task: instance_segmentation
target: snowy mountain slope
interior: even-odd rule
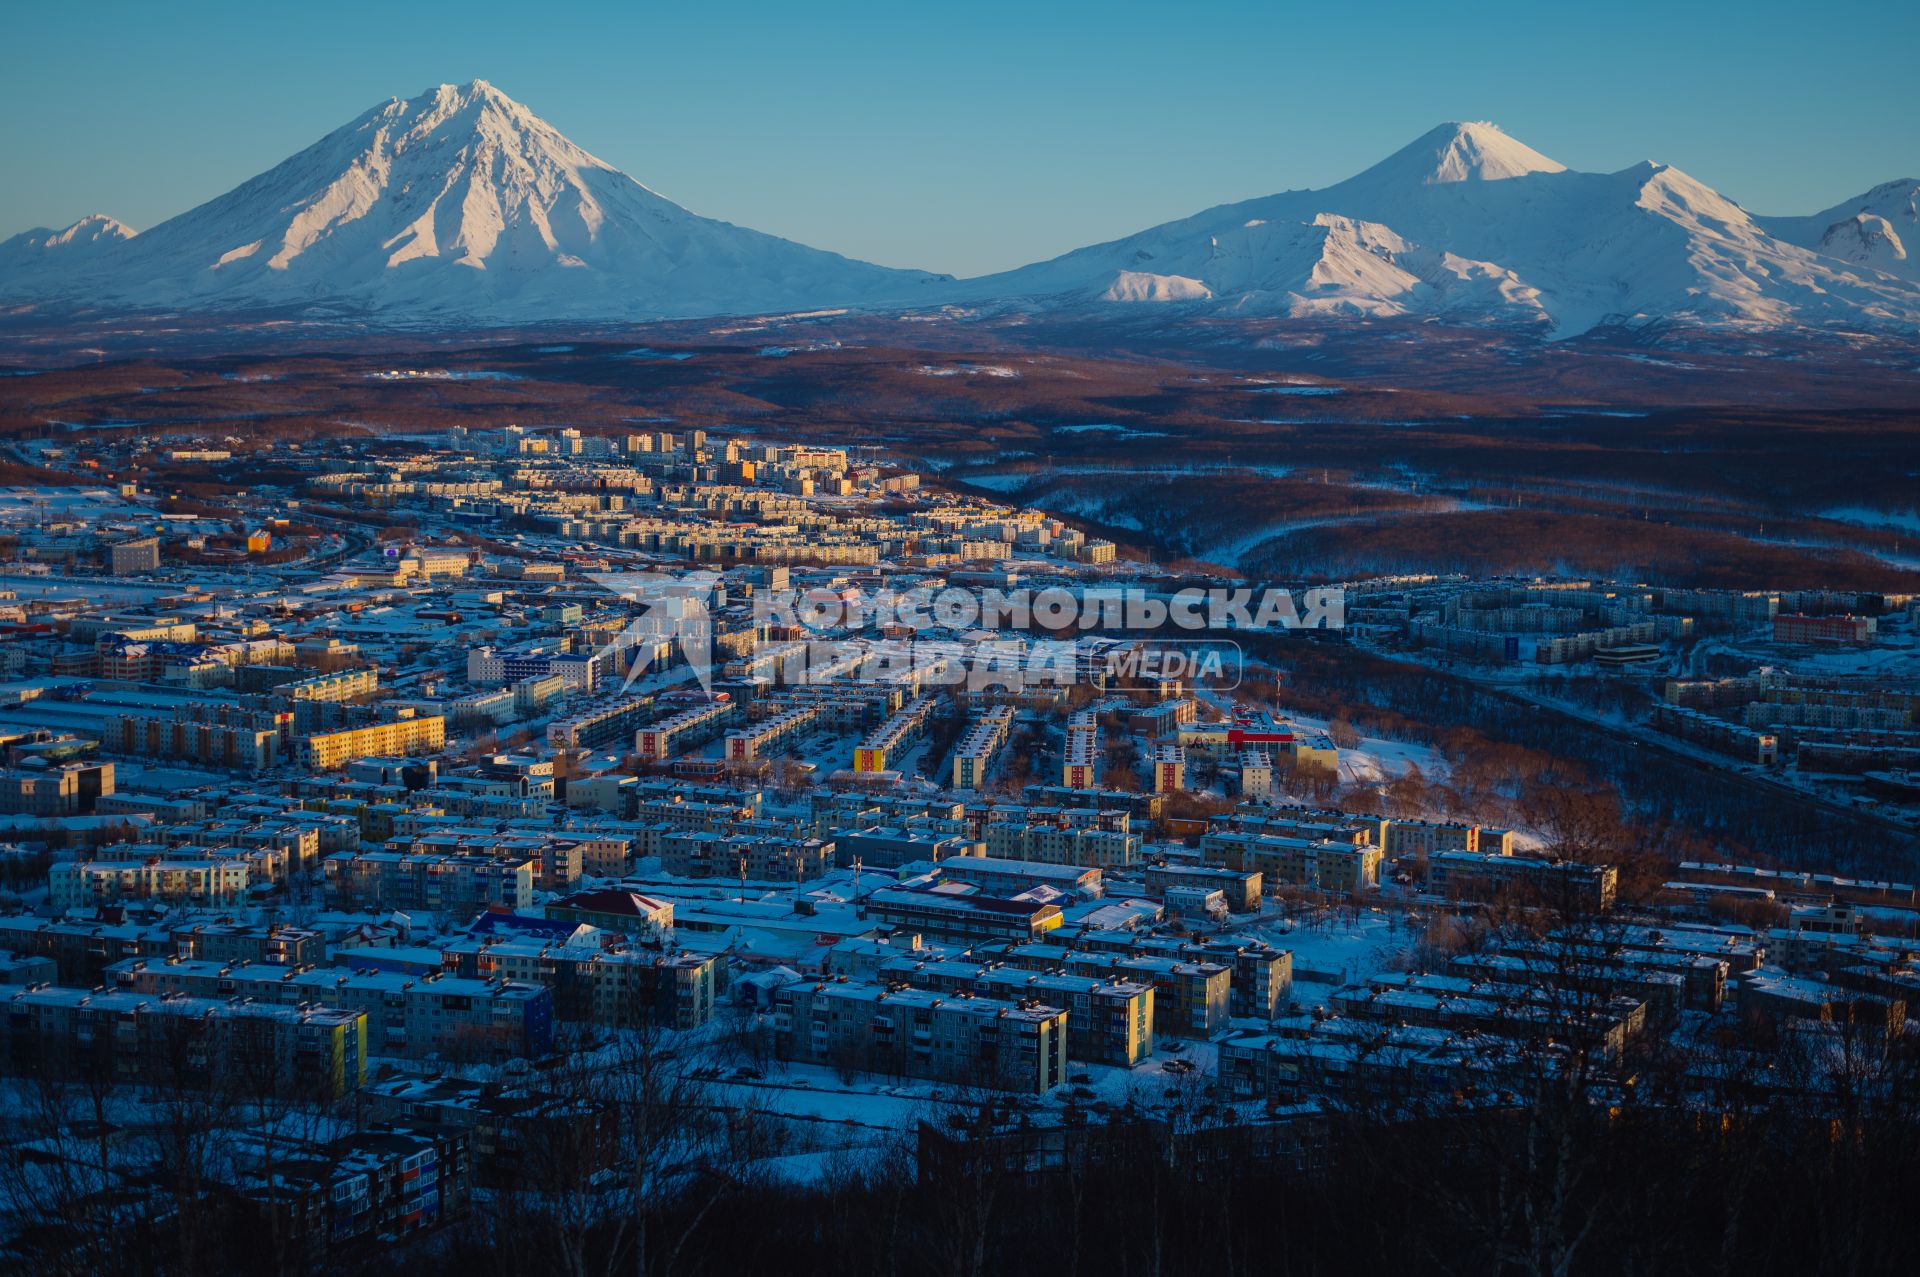
[[[883,297],[912,297],[943,277],[879,267],[690,213],[576,146],[530,111],[482,80],[379,105],[276,167],[70,273],[61,284],[0,271],[0,292],[62,295],[136,306],[259,307],[321,303],[406,316],[502,319],[651,318],[865,303]]]
[[[1678,319],[1733,325],[1881,325],[1920,328],[1920,288],[1898,274],[1779,239],[1737,205],[1675,168],[1646,162],[1615,174],[1582,174],[1565,168],[1487,124],[1451,124],[1435,130],[1353,178],[1320,191],[1296,191],[1225,205],[1118,240],[958,286],[965,297],[1021,299],[1032,306],[1097,309],[1121,301],[1171,301],[1202,309],[1280,315],[1335,313],[1470,316],[1576,334],[1603,322]],[[1119,284],[1145,276],[1187,280],[1179,290]]]
[[[1306,222],[1251,220],[1152,259],[1163,271],[1123,270],[1100,296],[1104,302],[1215,301],[1233,312],[1309,316],[1354,315],[1380,317],[1425,313],[1446,314],[1466,320],[1494,318],[1545,320],[1535,290],[1499,266],[1412,244],[1384,225],[1323,213]]]
[[[1862,266],[1920,281],[1920,179],[1908,178],[1891,181],[1826,210],[1804,217],[1761,217],[1754,219],[1770,234],[1789,243]]]
[[[105,214],[90,214],[64,229],[36,228],[0,241],[0,281],[22,281],[29,284],[57,281],[134,237],[137,232]]]

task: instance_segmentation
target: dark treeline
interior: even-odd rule
[[[477,1174],[473,1199],[433,1232],[326,1244],[330,1214],[287,1215],[275,1186],[241,1197],[222,1187],[233,1152],[265,1169],[296,1165],[310,1133],[353,1124],[350,1106],[328,1115],[303,1103],[277,1070],[220,1067],[221,1087],[159,1085],[143,1097],[144,1136],[161,1156],[103,1193],[94,1169],[118,1162],[114,1083],[70,1058],[22,1093],[18,1119],[41,1136],[0,1166],[0,1197],[32,1223],[0,1252],[0,1271],[127,1277],[277,1273],[687,1277],[789,1274],[1105,1277],[1448,1273],[1534,1277],[1634,1274],[1851,1275],[1909,1271],[1910,1205],[1920,1187],[1920,1054],[1911,1034],[1864,1004],[1828,1025],[1780,1025],[1732,1020],[1602,1053],[1586,1011],[1608,1005],[1617,988],[1591,976],[1574,944],[1543,959],[1569,981],[1551,1004],[1552,1039],[1485,1039],[1479,1067],[1440,1087],[1421,1075],[1323,1087],[1322,1108],[1288,1114],[1290,1139],[1263,1142],[1258,1102],[1229,1105],[1211,1079],[1168,1086],[1169,1105],[1138,1121],[1130,1100],[1107,1127],[1069,1109],[1055,1116],[1087,1138],[1035,1159],[1019,1109],[977,1093],[871,1144],[792,1157],[775,1114],[726,1105],[655,1040],[555,1072],[544,1086],[556,1100],[605,1104],[604,1118],[544,1125],[511,1176]],[[229,1150],[217,1132],[241,1103],[255,1138]]]
[[[1597,1110],[1557,1147],[1543,1147],[1536,1123],[1493,1120],[1470,1132],[1448,1123],[1340,1126],[1333,1134],[1334,1166],[1314,1174],[1255,1164],[1220,1165],[1204,1176],[1174,1171],[1158,1158],[1044,1178],[922,1183],[903,1167],[812,1187],[761,1186],[727,1189],[717,1201],[688,1199],[660,1209],[651,1231],[680,1238],[673,1254],[645,1267],[645,1274],[839,1273],[850,1277],[919,1274],[1173,1275],[1426,1273],[1496,1274],[1855,1274],[1907,1271],[1906,1207],[1920,1183],[1920,1153],[1908,1129],[1846,1132],[1820,1122],[1634,1120]],[[489,1227],[428,1244],[407,1266],[485,1276],[523,1273],[540,1225],[531,1218],[494,1218]],[[581,1272],[638,1273],[631,1250],[589,1248]],[[510,1246],[491,1233],[523,1228],[536,1235]]]

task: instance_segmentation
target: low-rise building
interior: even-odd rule
[[[940,876],[945,880],[973,884],[989,895],[1014,897],[1039,887],[1049,888],[1070,897],[1098,899],[1105,893],[1101,868],[1013,860],[982,856],[955,856],[939,861]]]

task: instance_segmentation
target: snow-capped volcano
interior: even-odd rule
[[[586,152],[484,80],[383,103],[241,187],[139,235],[98,214],[62,231],[36,230],[0,243],[0,296],[144,309],[332,308],[380,322],[457,325],[572,320],[633,320],[812,309],[955,303],[1100,314],[1136,314],[1143,308],[1274,316],[1435,316],[1571,336],[1607,322],[1676,321],[1742,327],[1920,328],[1920,180],[1893,181],[1810,217],[1760,218],[1678,169],[1649,161],[1611,174],[1575,172],[1487,123],[1443,124],[1348,180],[1320,190],[1294,191],[1230,204],[1009,272],[964,281],[871,265],[691,213]]]
[[[1442,124],[1356,177],[1352,182],[1380,186],[1426,185],[1508,179],[1536,173],[1559,173],[1566,167],[1523,144],[1487,121]]]
[[[1489,123],[1444,124],[1357,176],[1323,190],[1289,192],[1228,205],[1003,274],[963,282],[959,290],[972,300],[1014,299],[1027,306],[1099,310],[1137,303],[1173,303],[1196,309],[1267,315],[1426,315],[1514,324],[1568,336],[1609,321],[1683,320],[1724,325],[1920,327],[1920,286],[1897,244],[1902,184],[1893,184],[1816,218],[1761,220],[1677,168],[1648,162],[1611,174],[1578,173],[1528,147]],[[1857,204],[1889,222],[1827,232]],[[1791,235],[1782,227],[1815,222],[1819,230]]]
[[[519,103],[482,80],[379,105],[267,172],[82,264],[57,282],[44,271],[24,278],[0,269],[0,292],[51,295],[131,305],[237,308],[324,304],[402,316],[521,320],[671,317],[856,304],[887,297],[912,297],[943,277],[878,267],[691,213],[581,149]]]

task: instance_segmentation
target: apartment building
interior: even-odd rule
[[[0,986],[33,986],[55,983],[58,977],[58,964],[53,958],[35,955],[22,955],[0,949]]]
[[[1240,870],[1199,865],[1161,863],[1146,866],[1144,882],[1149,893],[1164,896],[1168,890],[1177,887],[1202,887],[1223,892],[1229,911],[1239,913],[1258,912],[1261,906],[1264,878],[1259,870]]]
[[[1102,811],[1125,811],[1132,819],[1150,822],[1159,819],[1166,807],[1166,796],[1157,793],[1122,790],[1074,791],[1063,786],[1031,785],[1022,790],[1026,801],[1042,805],[1061,804],[1077,807],[1090,806]]]
[[[554,1017],[561,1022],[584,1022],[611,1027],[655,1026],[684,1030],[696,1029],[713,1018],[719,960],[716,956],[658,950],[612,942],[612,937],[602,932],[578,943],[474,936],[441,947],[446,970],[461,977],[539,985],[552,991]]]
[[[103,751],[203,764],[230,770],[258,772],[283,762],[292,722],[292,714],[249,710],[237,706],[185,704],[166,710],[134,710],[107,718],[99,726]]]
[[[1014,722],[1014,710],[1010,705],[991,706],[971,726],[955,748],[953,759],[953,786],[958,789],[978,789],[985,780],[996,757],[1005,744]]]
[[[600,653],[574,653],[555,646],[519,651],[504,651],[488,646],[478,647],[468,653],[467,679],[474,684],[516,683],[529,678],[560,677],[570,689],[579,692],[591,692],[600,677],[612,670],[616,656]]]
[[[1847,615],[1815,616],[1799,614],[1780,614],[1772,619],[1772,634],[1774,642],[1796,644],[1820,644],[1850,646],[1867,646],[1873,644],[1877,631],[1877,621],[1875,617]]]
[[[113,575],[120,576],[156,571],[160,565],[160,543],[157,537],[149,536],[117,543],[110,547],[110,569]]]
[[[1078,1063],[1098,1063],[1130,1068],[1150,1057],[1154,1049],[1154,985],[1140,981],[1119,981],[959,959],[941,959],[906,954],[878,962],[874,979],[883,984],[900,984],[947,993],[965,993],[1010,1001],[1037,1000],[1066,1010],[1068,1059]]]
[[[175,940],[165,927],[113,922],[51,920],[31,914],[0,916],[0,951],[53,960],[60,984],[91,988],[100,983],[105,966],[134,957],[164,957],[174,952]]]
[[[327,900],[335,907],[462,912],[474,912],[496,904],[515,910],[533,905],[535,866],[531,860],[500,859],[484,855],[414,855],[392,852],[342,852],[323,860]]]
[[[0,770],[0,814],[19,814],[39,816],[62,816],[94,812],[100,799],[115,793],[115,771],[113,762],[74,761],[43,766],[30,762],[22,766]]]
[[[1271,808],[1243,803],[1229,813],[1211,818],[1209,827],[1216,830],[1271,834],[1316,840],[1332,840],[1355,844],[1368,843],[1384,850],[1387,828],[1392,822],[1380,817],[1294,807]]]
[[[728,733],[725,738],[725,757],[729,763],[751,762],[778,750],[814,724],[819,719],[819,711],[811,707],[802,707],[775,714],[743,728]]]
[[[1164,744],[1155,748],[1153,760],[1154,789],[1156,793],[1172,793],[1184,790],[1186,786],[1186,751],[1180,745]]]
[[[171,928],[177,956],[219,962],[243,961],[266,964],[304,965],[324,961],[327,945],[324,937],[317,931],[274,923],[196,922]]]
[[[1295,886],[1328,893],[1349,894],[1377,888],[1382,852],[1368,844],[1313,840],[1272,834],[1213,831],[1202,836],[1200,850],[1206,863],[1242,873],[1258,872],[1267,886]]]
[[[1017,823],[1010,821],[990,821],[983,831],[987,853],[994,857],[1115,870],[1128,868],[1139,860],[1142,843],[1137,834],[1106,829],[1050,823]]]
[[[776,992],[774,1028],[775,1052],[783,1060],[832,1065],[854,1071],[1041,1095],[1066,1081],[1068,1012],[1037,1002],[1019,1002],[875,984],[801,981]]]
[[[702,831],[667,834],[661,841],[660,858],[663,871],[674,876],[690,878],[738,877],[764,881],[801,882],[818,878],[835,866],[835,843],[815,838],[760,834],[722,834]]]
[[[638,729],[635,736],[635,751],[644,761],[660,761],[714,738],[734,716],[735,708],[730,702],[716,702],[691,708]]]
[[[436,1125],[419,1130],[376,1129],[353,1132],[321,1145],[296,1146],[276,1160],[272,1180],[256,1175],[242,1175],[234,1186],[239,1203],[250,1212],[240,1217],[240,1227],[276,1230],[299,1265],[313,1271],[329,1268],[329,1256],[345,1257],[364,1252],[370,1246],[438,1226],[467,1213],[471,1183],[468,1134]]]
[[[596,749],[617,741],[624,742],[645,723],[655,710],[652,696],[623,696],[588,707],[549,724],[545,732],[549,746],[560,749]],[[522,680],[515,684],[515,690],[532,682],[548,682],[554,675],[546,679]]]
[[[925,697],[910,702],[861,740],[854,750],[854,770],[859,773],[875,773],[887,771],[889,757],[898,755],[923,734],[927,720],[938,703],[933,697]]]
[[[1077,711],[1069,717],[1062,766],[1062,787],[1079,791],[1096,787],[1096,774],[1099,749],[1099,725],[1097,715],[1091,711]]]
[[[1240,755],[1240,792],[1244,801],[1265,802],[1273,795],[1274,770],[1272,756],[1264,750],[1251,749],[1242,751]]]
[[[310,735],[302,743],[300,753],[302,762],[313,771],[337,771],[355,759],[371,756],[388,756],[438,753],[444,746],[446,721],[442,714],[402,718],[389,722]]]
[[[1221,963],[1149,954],[1126,955],[1095,952],[1071,951],[1065,954],[1064,968],[1070,973],[1096,976],[1109,980],[1149,983],[1154,989],[1155,1030],[1170,1037],[1205,1039],[1225,1027],[1232,1012],[1231,995],[1232,967]],[[1008,952],[1009,960],[1025,965],[1027,955],[1018,950]]]
[[[537,1058],[551,1049],[553,1008],[550,991],[535,985],[435,975],[416,977],[393,971],[355,970],[344,967],[291,967],[230,964],[173,958],[157,961],[138,959],[108,967],[105,973],[113,988],[150,996],[173,995],[186,998],[239,999],[270,1006],[316,1006],[363,1013],[366,1018],[367,1049],[373,1054],[415,1057],[438,1054],[477,1059]]]
[[[1485,900],[1513,893],[1544,904],[1597,912],[1613,908],[1619,875],[1613,866],[1463,852],[1438,852],[1428,859],[1427,890],[1442,897]]]
[[[529,832],[505,832],[492,834],[452,829],[440,834],[398,835],[387,840],[387,846],[412,855],[437,856],[480,856],[516,862],[529,861],[535,866],[535,885],[550,892],[570,889],[585,873],[585,852],[580,840]]]
[[[1658,701],[1653,707],[1651,722],[1656,729],[1690,742],[1763,766],[1770,766],[1778,762],[1780,755],[1780,738],[1777,733],[1759,729],[1747,723],[1728,720],[1679,704]]]
[[[875,826],[858,829],[838,829],[831,831],[830,840],[834,850],[834,864],[842,869],[854,867],[888,869],[919,863],[945,863],[956,858],[972,857],[981,846],[964,835],[945,834],[912,825],[902,828]]]
[[[1469,851],[1478,853],[1509,854],[1512,846],[1512,831],[1451,822],[1436,822],[1396,819],[1383,822],[1380,844],[1387,855],[1394,858],[1423,857],[1442,851]]]
[[[221,996],[200,997],[40,986],[10,990],[0,1001],[0,1071],[72,1078],[94,1072],[112,1081],[194,1089],[230,1087],[258,1096],[269,1078],[288,1094],[331,1101],[357,1090],[365,1082],[369,1016],[359,1009],[250,1003]]]
[[[273,689],[275,694],[285,699],[296,701],[304,700],[330,702],[346,701],[376,693],[379,685],[377,668],[365,666],[324,673],[278,685]]]
[[[1230,1015],[1242,1018],[1273,1019],[1290,1001],[1293,984],[1293,956],[1290,950],[1276,948],[1261,941],[1239,940],[1227,935],[1193,939],[1171,935],[1140,935],[1126,930],[1085,928],[1057,933],[1053,940],[1074,951],[1132,957],[1150,956],[1226,966],[1230,969],[1229,998]],[[1036,954],[1036,961],[1065,961],[1064,950],[1052,959]]]
[[[59,911],[146,900],[217,906],[243,902],[253,877],[248,864],[240,860],[166,858],[150,857],[134,863],[110,860],[56,862],[48,871],[49,905]]]
[[[816,791],[809,800],[816,834],[823,836],[838,829],[858,828],[879,824],[902,827],[916,826],[928,822],[943,830],[962,821],[966,810],[964,805],[951,799],[917,795],[870,794],[850,790],[836,793]]]
[[[1522,1060],[1510,1044],[1450,1030],[1333,1017],[1291,1022],[1277,1031],[1243,1032],[1222,1039],[1217,1046],[1219,1084],[1235,1100],[1266,1100],[1291,1105],[1323,1096],[1356,1104],[1435,1094],[1471,1086],[1499,1085],[1505,1077],[1520,1075]]]
[[[634,819],[644,825],[661,827],[670,832],[726,832],[758,817],[761,800],[757,792],[738,793],[687,788],[651,797],[640,797],[635,805]],[[658,854],[657,848],[643,854]]]
[[[1129,715],[1128,726],[1130,731],[1141,733],[1153,739],[1176,736],[1180,727],[1198,720],[1198,703],[1189,699],[1179,698],[1166,700],[1135,710]]]
[[[1276,948],[1259,941],[1244,942],[1221,937],[1191,945],[1181,951],[1186,955],[1226,964],[1231,969],[1230,1006],[1232,1016],[1271,1020],[1281,1013],[1291,1000],[1293,985],[1293,956],[1291,951]]]
[[[1645,1027],[1646,1003],[1628,996],[1567,998],[1542,985],[1496,982],[1465,976],[1402,972],[1377,974],[1360,984],[1343,986],[1329,995],[1331,1007],[1354,1018],[1563,1045],[1578,1042],[1605,1058],[1617,1058],[1628,1039]]]

